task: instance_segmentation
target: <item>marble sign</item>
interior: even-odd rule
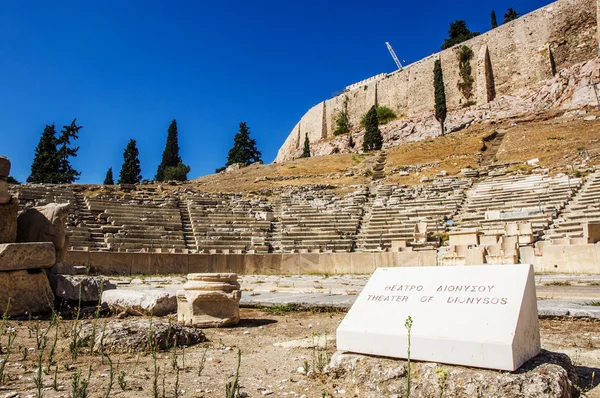
[[[511,371],[515,370],[540,352],[540,339],[533,265],[500,265],[445,267],[378,268],[374,273],[337,329],[337,350],[406,359],[408,344],[406,322],[408,317],[412,317],[411,340],[411,359]]]

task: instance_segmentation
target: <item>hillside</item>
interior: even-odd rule
[[[574,165],[575,169],[600,164],[600,110],[590,108],[586,110],[563,112],[547,112],[523,117],[506,119],[499,123],[488,123],[473,125],[463,130],[440,137],[407,143],[386,149],[387,159],[384,170],[386,183],[410,184],[417,183],[425,176],[431,178],[443,171],[451,175],[458,175],[463,168],[483,169],[487,164],[522,163],[535,158],[539,159],[538,165],[547,168],[553,173],[566,171],[566,167]],[[205,176],[187,183],[197,189],[208,192],[250,192],[289,186],[314,185],[322,184],[333,185],[337,191],[351,191],[352,185],[373,183],[371,175],[377,153],[364,154],[338,154],[314,157],[267,165],[253,165],[247,168]],[[490,153],[495,150],[489,137],[502,131],[504,136],[494,156]]]

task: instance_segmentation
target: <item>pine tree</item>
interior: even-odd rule
[[[504,19],[503,24],[504,24],[513,20],[517,19],[521,14],[519,13],[511,7],[510,7],[504,15]]]
[[[191,169],[190,167],[180,162],[177,166],[171,167],[167,167],[164,172],[164,180],[167,181],[173,180],[180,181],[187,181],[187,175]]]
[[[103,185],[114,185],[113,172],[112,167],[110,167],[107,172],[105,178]]]
[[[75,170],[71,165],[69,159],[71,157],[76,157],[79,147],[70,147],[71,139],[78,139],[78,131],[84,126],[76,126],[76,117],[69,126],[64,126],[58,141],[59,146],[57,150],[59,159],[58,177],[59,183],[72,183],[77,180],[78,180],[81,173]]]
[[[496,14],[494,10],[492,10],[491,13],[491,25],[492,29],[494,29],[498,27],[497,19]]]
[[[363,151],[380,150],[382,146],[383,142],[383,138],[379,129],[378,126],[379,125],[377,115],[377,111],[375,106],[372,106],[365,116],[365,125],[366,131],[364,137],[363,147]]]
[[[302,157],[305,158],[307,158],[311,156],[310,149],[310,144],[308,136],[308,134],[306,134],[304,144]]]
[[[446,99],[441,62],[439,59],[434,62],[434,81],[435,103],[435,117],[440,123],[442,135],[444,135],[445,130],[444,128],[444,124],[447,114],[447,110]]]
[[[141,170],[139,158],[139,152],[136,146],[136,141],[131,138],[125,149],[123,157],[124,157],[124,161],[121,169],[120,174],[119,184],[133,184],[138,183],[142,180],[141,174]]]
[[[463,20],[458,20],[451,23],[448,34],[449,34],[449,38],[445,39],[441,47],[442,50],[449,48],[457,44],[461,43],[474,37],[479,35],[479,32],[471,32],[468,28],[466,22]]]
[[[187,173],[189,170],[189,166],[184,165],[180,156],[179,155],[178,134],[177,123],[175,119],[174,119],[169,126],[166,144],[162,157],[162,159],[157,171],[155,178],[156,181],[163,181],[172,179],[170,178],[166,178],[166,172],[167,168],[174,168],[178,170],[177,172],[172,171],[169,175],[170,177],[177,176],[176,180],[186,181],[187,177]],[[186,169],[187,167],[187,172],[182,173]],[[180,163],[182,167],[179,167]],[[179,178],[185,178],[182,180]]]
[[[257,162],[261,162],[261,152],[256,149],[256,140],[250,138],[250,133],[248,128],[246,122],[241,122],[239,126],[239,131],[234,138],[234,144],[228,153],[228,160],[226,164],[226,167],[236,163],[240,163],[246,166]]]
[[[59,159],[57,148],[58,141],[56,137],[55,124],[51,125],[46,125],[35,151],[34,159],[31,168],[31,173],[27,180],[30,183],[58,183]]]

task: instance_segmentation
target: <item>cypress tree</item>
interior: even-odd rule
[[[441,130],[443,136],[445,131],[444,124],[447,114],[446,98],[443,77],[443,73],[441,63],[439,59],[434,62],[434,81],[435,103],[435,115],[436,119],[440,122]]]
[[[256,147],[256,140],[250,138],[250,133],[248,128],[246,122],[241,122],[239,126],[239,131],[234,138],[234,144],[228,153],[228,160],[226,164],[226,167],[236,163],[240,163],[246,166],[256,162],[261,162],[261,152]]]
[[[442,50],[446,49],[470,39],[480,34],[477,32],[471,32],[468,28],[466,22],[463,20],[458,20],[451,23],[448,34],[449,36],[444,42],[441,47]]]
[[[31,168],[31,173],[27,180],[30,183],[58,183],[59,159],[57,148],[58,141],[56,137],[55,125],[53,124],[45,127],[39,142],[36,148],[33,162]]]
[[[165,181],[165,170],[170,167],[177,167],[182,161],[179,155],[178,137],[178,133],[177,124],[175,118],[171,123],[168,129],[168,133],[165,147],[160,165],[158,167],[157,172],[155,178],[156,181]]]
[[[113,172],[112,167],[110,167],[107,172],[104,181],[103,185],[114,185]]]
[[[63,126],[63,130],[61,131],[61,135],[57,142],[59,146],[58,150],[59,164],[58,175],[59,183],[72,183],[77,180],[78,180],[81,173],[75,170],[71,165],[69,159],[71,157],[76,157],[79,147],[70,147],[71,139],[78,139],[78,131],[84,126],[76,126],[76,117],[69,126]]]
[[[497,28],[498,26],[496,14],[494,10],[492,10],[491,13],[491,25],[492,29]]]
[[[139,152],[136,146],[136,141],[131,138],[124,151],[124,161],[121,169],[120,174],[119,184],[133,184],[138,183],[142,180],[141,174],[141,170],[139,158]]]
[[[306,134],[304,144],[302,157],[305,158],[307,158],[311,156],[310,149],[310,144],[308,136],[308,134]]]
[[[364,151],[376,150],[380,150],[383,143],[383,139],[380,131],[378,127],[378,120],[376,107],[372,106],[365,116],[365,127],[366,129],[364,137],[363,146]]]

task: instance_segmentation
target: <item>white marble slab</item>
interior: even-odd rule
[[[447,267],[377,268],[337,330],[337,350],[400,358],[407,358],[407,330],[404,323],[409,315],[413,321],[411,332],[411,359],[512,371],[540,352],[540,339],[533,267],[529,265],[518,264],[514,265],[498,265]]]

